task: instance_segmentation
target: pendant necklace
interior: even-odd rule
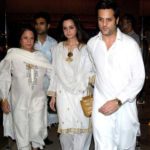
[[[78,48],[79,43],[77,41],[76,43],[71,45],[70,43],[70,45],[68,44],[66,43],[68,42],[64,43],[64,46],[65,44],[68,50],[66,61],[71,62],[73,61],[73,52],[75,48]]]
[[[73,57],[72,59],[73,55],[73,51],[72,53],[71,49],[69,49],[68,52],[67,56],[66,61],[71,62],[73,61]]]

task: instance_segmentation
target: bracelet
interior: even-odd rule
[[[52,96],[56,97],[56,92],[50,91],[48,91],[47,94],[48,96]]]

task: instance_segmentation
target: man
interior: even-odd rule
[[[52,47],[54,47],[57,43],[57,41],[53,38],[49,36],[48,35],[48,31],[50,27],[50,17],[48,13],[44,12],[40,12],[38,13],[34,16],[35,28],[37,32],[37,36],[38,36],[37,40],[35,44],[35,49],[39,50],[48,58],[51,63],[52,60],[51,51]]]
[[[121,26],[122,32],[123,32],[130,36],[140,45],[140,40],[139,35],[135,33],[134,29],[135,19],[131,14],[125,14],[122,18],[121,22]]]
[[[139,129],[139,124],[137,116],[136,105],[136,96],[142,88],[144,81],[145,76],[144,67],[141,54],[140,49],[137,43],[131,38],[121,32],[117,27],[119,19],[119,10],[116,4],[110,0],[102,0],[97,4],[98,24],[100,31],[98,34],[89,40],[88,45],[89,53],[94,64],[96,69],[96,79],[94,91],[94,99],[92,116],[93,126],[93,130],[95,145],[95,150],[135,150],[136,136]]]
[[[52,58],[51,50],[57,43],[57,41],[53,38],[50,36],[48,36],[48,31],[50,27],[50,17],[48,13],[46,12],[40,12],[36,14],[35,15],[34,17],[35,29],[37,33],[37,40],[34,47],[36,50],[40,50],[48,59],[51,64]],[[52,114],[48,113],[48,125],[51,125],[53,123],[57,123],[58,121],[57,116],[56,114]],[[45,77],[44,86],[46,92],[49,84],[49,80],[50,79],[46,78]],[[51,144],[52,142],[53,141],[49,141],[47,137],[44,144]]]

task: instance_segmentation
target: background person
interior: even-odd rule
[[[51,21],[50,15],[46,12],[40,12],[36,14],[35,13],[34,20],[34,25],[37,35],[37,39],[35,43],[34,48],[42,52],[48,59],[51,64],[52,61],[52,49],[57,43],[57,41],[52,37],[48,35],[48,32],[50,28],[51,24],[50,25]],[[48,126],[50,126],[55,123],[58,123],[58,118],[56,113],[50,113],[49,107],[48,109]],[[45,77],[44,84],[45,91],[47,92],[47,91],[49,84],[50,81],[49,80],[47,77]],[[51,144],[53,143],[52,141],[48,139],[48,136],[45,140],[46,145],[47,144]],[[48,104],[50,100],[50,97],[48,97]]]

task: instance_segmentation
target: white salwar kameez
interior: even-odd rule
[[[91,122],[90,118],[85,117],[82,110],[81,106],[80,101],[87,93],[87,89],[89,77],[92,75],[92,66],[88,56],[87,49],[86,45],[81,45],[79,49],[75,48],[73,51],[73,58],[72,56],[73,61],[69,62],[67,61],[68,49],[64,46],[63,42],[61,42],[54,48],[52,57],[53,59],[53,65],[55,73],[53,80],[49,89],[49,93],[54,92],[56,92],[56,102],[59,121],[59,123],[58,132],[61,133],[60,139],[62,148],[64,150],[76,150],[74,145],[78,146],[78,150],[88,150],[90,145],[91,139]],[[80,136],[84,137],[80,139],[79,137],[80,141],[74,139]],[[88,138],[89,136],[90,138],[86,144],[87,144],[85,147],[85,143]],[[76,140],[76,143],[72,142]],[[71,140],[66,140],[69,139]]]
[[[7,51],[8,52],[5,58],[1,61],[0,66],[0,97],[3,99],[8,99],[12,111],[8,114],[4,114],[4,119],[3,123],[4,127],[4,136],[9,136],[16,140],[18,149],[21,150],[27,150],[31,149],[30,142],[32,142],[32,147],[36,148],[38,147],[42,149],[44,144],[43,140],[47,135],[47,100],[43,84],[44,80],[44,76],[50,76],[50,70],[52,67],[48,61],[42,53],[38,51],[30,52],[21,49],[13,48]]]
[[[140,126],[137,115],[136,100],[136,96],[142,88],[144,81],[145,75],[143,62],[139,46],[137,44],[132,38],[124,34],[118,29],[117,32],[117,36],[115,41],[112,46],[108,50],[105,43],[102,39],[102,34],[100,33],[94,37],[89,40],[88,45],[89,52],[95,64],[96,72],[96,80],[94,92],[94,103],[92,116],[93,128],[95,144],[95,150],[113,150],[130,149],[134,150],[135,148],[136,136]],[[123,104],[117,111],[112,114],[108,116],[103,115],[102,113],[98,112],[98,109],[109,100],[115,99],[116,98],[121,100]]]

